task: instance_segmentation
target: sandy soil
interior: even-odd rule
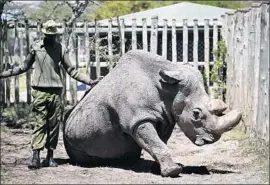
[[[27,165],[31,157],[30,142],[31,134],[31,130],[19,130],[6,128],[1,130],[1,184],[5,183],[36,184],[40,183],[45,184],[49,183],[58,184],[140,184],[186,184],[190,183],[195,184],[223,184],[270,183],[265,181],[265,172],[261,166],[255,162],[260,157],[254,154],[243,155],[242,148],[242,142],[235,140],[226,140],[222,139],[211,145],[199,147],[191,143],[183,134],[179,129],[175,129],[168,143],[170,151],[175,161],[184,165],[183,172],[176,178],[164,178],[159,175],[157,168],[154,168],[154,161],[148,153],[143,152],[141,161],[136,164],[128,166],[115,166],[81,167],[70,164],[69,160],[64,148],[61,132],[58,148],[55,152],[56,159],[59,164],[58,168],[44,168],[37,170],[28,170]],[[46,151],[42,151],[41,158],[45,157]]]

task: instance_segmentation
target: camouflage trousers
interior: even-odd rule
[[[52,150],[56,149],[58,141],[59,131],[59,126],[62,119],[63,109],[61,98],[61,89],[57,89],[57,91],[49,89],[45,90],[47,91],[33,90],[32,95],[33,99],[32,106],[32,111],[36,119],[36,124],[32,134],[31,147],[33,150],[36,149],[43,150],[45,146],[45,148]]]

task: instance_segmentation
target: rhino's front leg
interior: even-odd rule
[[[152,123],[148,122],[147,122],[140,124],[136,127],[134,131],[133,136],[138,144],[150,154],[155,160],[160,165],[161,175],[165,177],[169,176],[172,177],[178,176],[182,169],[181,166],[180,166],[173,161],[166,145],[159,137]]]

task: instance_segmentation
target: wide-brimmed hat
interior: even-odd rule
[[[43,23],[43,25],[41,31],[45,34],[49,35],[53,35],[58,34],[58,31],[56,22],[53,20],[48,20],[47,22]]]

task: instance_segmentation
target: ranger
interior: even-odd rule
[[[22,65],[16,67],[0,73],[0,79],[21,74],[29,70],[34,63],[34,67],[32,79],[32,95],[33,99],[32,106],[32,110],[36,119],[35,127],[32,133],[31,146],[33,153],[32,159],[28,167],[30,169],[37,169],[42,166],[47,167],[57,167],[57,163],[53,160],[53,152],[56,148],[58,142],[59,130],[59,124],[61,120],[63,112],[63,106],[61,100],[61,96],[63,88],[63,82],[60,67],[61,64],[69,75],[76,80],[91,86],[97,84],[101,79],[91,80],[89,76],[81,73],[72,65],[69,59],[67,51],[61,44],[56,41],[56,36],[58,32],[56,23],[52,19],[43,24],[42,32],[46,36],[42,39],[34,42],[30,47],[30,51]],[[47,158],[40,164],[40,151],[44,149],[44,146],[47,150]]]

